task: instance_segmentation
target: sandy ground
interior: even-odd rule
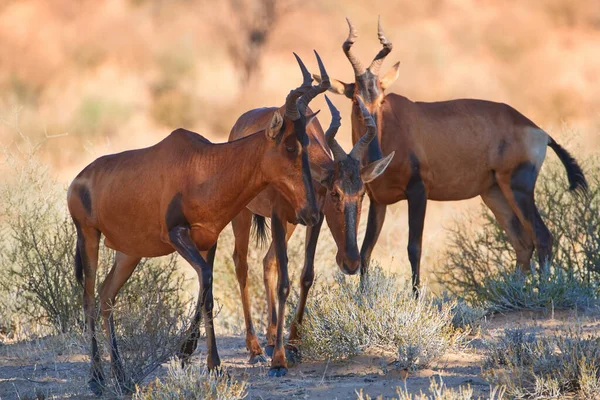
[[[486,323],[482,334],[473,338],[469,348],[459,352],[448,354],[433,367],[409,375],[405,383],[401,378],[401,373],[387,366],[393,358],[379,355],[366,355],[339,362],[322,362],[306,361],[290,369],[287,376],[277,379],[267,377],[268,365],[252,366],[247,365],[247,354],[242,336],[222,336],[217,339],[223,363],[234,377],[246,377],[249,382],[248,399],[258,399],[262,400],[287,398],[300,399],[355,399],[359,389],[372,396],[382,395],[386,398],[393,396],[397,386],[406,387],[412,393],[427,392],[431,378],[441,376],[448,388],[468,384],[473,388],[475,395],[487,397],[490,387],[479,375],[486,342],[501,334],[505,328],[534,327],[544,334],[563,332],[578,323],[589,333],[600,333],[600,323],[596,317],[578,315],[573,312],[561,312],[553,316],[539,313],[514,313],[492,316]],[[77,343],[56,343],[51,338],[37,342],[23,342],[0,346],[0,399],[24,399],[34,395],[38,391],[52,395],[45,398],[95,398],[86,391],[88,363],[82,346]],[[195,354],[192,363],[203,365],[205,352],[203,345]],[[165,367],[161,367],[155,372],[159,376],[165,372]]]

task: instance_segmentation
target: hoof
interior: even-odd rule
[[[94,379],[90,379],[88,382],[88,386],[91,391],[92,391],[94,395],[99,397],[102,395],[104,386],[103,382]]]
[[[248,363],[252,365],[259,363],[266,363],[267,361],[267,359],[264,354],[259,354],[255,355],[251,355],[249,360]]]
[[[302,359],[300,350],[294,346],[287,345],[285,350],[286,358],[289,366],[292,366],[301,362]]]
[[[268,373],[268,376],[273,377],[282,377],[286,375],[287,373],[287,368],[283,367],[271,367]]]
[[[264,350],[268,357],[272,358],[274,350],[274,345],[267,345]]]

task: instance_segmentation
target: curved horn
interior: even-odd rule
[[[330,80],[326,70],[322,61],[318,53],[314,50],[313,50],[317,59],[319,70],[321,76],[321,80],[320,84],[311,87],[298,101],[298,109],[301,115],[305,115],[309,103],[313,99],[318,95],[328,90],[331,86]]]
[[[378,22],[378,36],[379,40],[383,47],[376,56],[369,67],[368,70],[375,75],[378,75],[381,65],[388,54],[392,51],[393,45],[386,37],[381,24],[381,19],[379,15]]]
[[[347,154],[335,139],[335,136],[338,130],[341,125],[341,117],[339,112],[330,100],[326,94],[325,99],[330,110],[332,117],[330,125],[326,133],[325,132],[325,137],[334,157],[334,161],[339,161],[343,160],[347,158]]]
[[[299,119],[300,115],[296,102],[304,93],[311,88],[312,79],[311,75],[302,61],[299,56],[295,53],[293,53],[298,63],[302,73],[303,77],[303,83],[297,88],[291,91],[288,95],[286,99],[285,106],[285,116],[294,121]]]
[[[342,47],[344,52],[349,60],[355,72],[355,76],[359,76],[365,73],[366,70],[359,59],[352,53],[351,48],[358,36],[358,33],[356,29],[352,24],[349,18],[347,16],[346,18],[349,28],[349,33],[348,37],[344,43]]]
[[[365,106],[360,96],[356,96],[361,109],[362,115],[365,122],[366,132],[359,140],[354,146],[350,153],[350,156],[357,160],[361,160],[368,148],[369,144],[375,137],[377,133],[377,128],[375,122],[373,118]]]

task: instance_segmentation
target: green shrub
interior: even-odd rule
[[[504,232],[497,223],[491,211],[483,205],[478,214],[469,214],[462,222],[457,222],[450,232],[450,244],[441,257],[442,263],[436,268],[438,281],[453,293],[469,301],[497,310],[589,307],[597,304],[598,286],[600,272],[600,160],[593,158],[583,163],[590,188],[588,196],[578,196],[568,192],[565,171],[561,164],[549,161],[544,167],[536,187],[536,203],[544,220],[554,236],[553,259],[549,267],[531,276],[525,276],[515,271],[516,256]]]
[[[339,273],[336,277],[336,283],[326,288],[317,289],[308,301],[305,319],[301,328],[303,354],[310,358],[327,358],[338,359],[358,354],[371,349],[397,352],[398,357],[395,363],[398,368],[412,370],[428,366],[440,357],[448,350],[459,344],[465,335],[465,331],[454,329],[452,325],[454,303],[447,302],[440,304],[423,291],[417,300],[414,297],[411,289],[400,284],[398,278],[394,275],[387,274],[378,266],[371,268],[362,288],[357,279],[346,278]]]
[[[211,373],[205,370],[200,370],[197,366],[189,365],[183,368],[177,360],[174,359],[169,363],[167,375],[160,381],[158,378],[143,389],[138,388],[138,392],[133,395],[134,400],[225,400],[233,400],[244,399],[247,395],[247,385],[245,381],[239,381],[230,377],[223,371],[219,371]]]
[[[488,346],[488,353],[482,369],[484,377],[492,384],[505,386],[507,394],[513,398],[554,398],[577,394],[587,399],[594,398],[600,391],[600,336],[583,335],[582,329],[575,329],[562,336],[539,337],[533,332],[527,332],[521,329],[507,330],[497,343],[493,343]]]

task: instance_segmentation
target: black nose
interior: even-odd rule
[[[356,274],[359,270],[361,265],[361,260],[359,259],[355,259],[357,260],[345,260],[343,263],[343,271],[345,274],[352,275]]]

